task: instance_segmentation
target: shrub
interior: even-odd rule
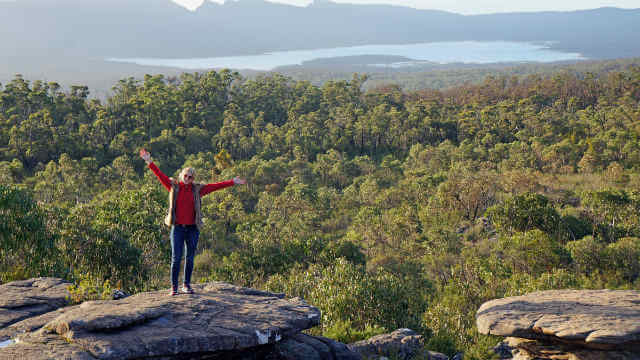
[[[620,239],[616,242],[608,245],[606,249],[607,259],[611,268],[620,272],[625,280],[632,282],[640,276],[640,238],[632,237],[626,237]]]
[[[423,315],[423,326],[429,328],[433,334],[427,341],[426,346],[429,350],[441,352],[451,356],[463,349],[465,350],[465,358],[480,359],[492,359],[491,348],[500,341],[497,337],[479,335],[475,323],[475,314],[480,304],[502,294],[500,290],[503,281],[489,273],[485,265],[479,262],[474,264],[467,264],[454,269],[455,274],[438,294],[437,298],[433,299],[428,309]],[[472,353],[476,355],[467,357]]]
[[[228,281],[238,285],[247,286],[257,286],[272,275],[285,273],[298,264],[307,264],[311,262],[321,253],[322,243],[318,238],[303,239],[293,238],[275,238],[261,237],[250,239],[245,234],[242,246],[229,255],[222,258],[216,265],[211,267],[210,279]]]
[[[565,238],[569,240],[577,240],[582,238],[593,233],[593,227],[590,221],[584,218],[569,214],[562,216],[561,223],[562,223],[564,232],[566,233]]]
[[[511,236],[506,236],[501,238],[498,244],[498,248],[506,265],[510,267],[513,272],[526,272],[532,274],[539,274],[546,271],[550,271],[556,267],[563,263],[568,262],[569,256],[559,243],[551,238],[549,235],[539,230],[532,230],[522,233],[517,233]]]
[[[367,339],[374,336],[386,333],[388,330],[382,327],[375,325],[367,325],[362,329],[354,328],[354,327],[351,321],[338,320],[324,329],[323,336],[339,341],[346,344],[355,342],[361,340]]]
[[[577,271],[587,274],[597,270],[603,270],[605,259],[604,244],[598,241],[591,236],[587,236],[582,239],[570,242],[565,245],[566,249],[570,252],[573,263]]]
[[[70,294],[68,299],[72,305],[81,303],[85,301],[96,300],[105,300],[110,299],[113,289],[109,280],[101,280],[86,274],[79,275],[74,283],[75,284],[69,286],[68,289]]]
[[[366,262],[365,256],[359,246],[350,241],[332,241],[328,242],[321,252],[319,258],[320,263],[328,265],[335,261],[338,258],[343,258],[352,263],[358,265],[364,265]]]
[[[46,229],[46,216],[28,193],[15,187],[0,185],[0,215],[2,219],[0,223],[0,283],[36,276],[53,276],[59,269],[58,253],[55,247],[55,237]]]
[[[520,273],[514,274],[507,280],[507,290],[503,296],[518,296],[537,291],[557,289],[578,288],[580,287],[580,279],[572,272],[566,269],[554,269],[553,271],[544,273],[539,276],[535,276],[527,273]]]
[[[140,249],[133,247],[126,237],[126,233],[107,228],[96,226],[94,219],[96,215],[95,209],[87,205],[80,205],[73,209],[62,223],[59,229],[60,238],[57,244],[62,253],[62,259],[72,274],[79,273],[85,274],[93,279],[102,281],[109,280],[122,283],[128,292],[145,286],[144,281],[148,276],[148,272],[142,265]]]
[[[426,291],[429,287],[428,283],[419,283],[401,278],[381,268],[376,273],[367,273],[364,266],[354,264],[340,257],[330,266],[315,264],[306,269],[299,266],[292,269],[288,274],[271,276],[265,286],[270,291],[283,292],[290,296],[298,296],[304,298],[311,304],[321,309],[323,318],[321,330],[325,333],[344,327],[344,322],[348,322],[353,331],[366,333],[366,327],[392,329],[406,327],[418,330],[422,329],[420,318],[427,305]]]
[[[634,218],[635,209],[632,208],[633,200],[632,196],[625,190],[607,189],[596,191],[586,191],[581,194],[581,201],[588,211],[592,220],[595,225],[594,234],[609,242],[614,242],[618,239],[625,236],[630,228],[636,225],[626,223],[628,219]]]
[[[529,230],[538,229],[550,235],[555,234],[558,228],[560,217],[552,205],[546,197],[542,195],[531,193],[521,194],[508,199],[502,204],[493,206],[487,210],[486,215],[491,219],[498,229],[504,229],[511,232],[524,232]]]

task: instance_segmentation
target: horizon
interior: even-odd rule
[[[566,12],[607,8],[616,8],[625,10],[640,9],[640,5],[637,0],[571,0],[560,2],[553,0],[541,0],[534,2],[519,0],[512,1],[506,4],[501,0],[485,0],[481,1],[463,0],[452,2],[445,0],[327,0],[315,0],[321,2],[331,2],[339,4],[368,5],[387,5],[411,8],[421,10],[428,10],[443,11],[463,15],[483,15],[505,13],[557,12]],[[207,1],[217,4],[223,4],[228,1],[235,2],[244,0],[168,0],[190,11],[195,11]],[[314,0],[259,0],[262,1],[299,7],[306,7],[312,4]],[[0,3],[19,2],[23,0],[0,0]]]
[[[502,13],[535,12],[561,12],[585,10],[604,8],[638,9],[637,0],[587,0],[579,1],[573,0],[561,2],[549,0],[540,0],[534,3],[527,1],[511,1],[507,7],[501,0],[481,1],[465,0],[454,3],[444,0],[427,1],[423,0],[319,0],[343,4],[365,5],[366,4],[389,5],[407,7],[423,10],[434,10],[445,11],[463,15],[476,15]],[[173,2],[191,11],[197,10],[205,1],[209,1],[218,4],[223,4],[225,0],[171,0]],[[313,3],[313,0],[263,0],[269,2],[301,7],[305,7]],[[239,1],[237,0],[226,0],[229,1]]]

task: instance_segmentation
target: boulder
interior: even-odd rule
[[[348,345],[351,350],[358,353],[367,359],[382,359],[390,356],[395,359],[406,360],[419,356],[429,359],[438,360],[447,360],[448,356],[435,352],[431,352],[424,349],[422,336],[410,329],[398,329],[390,333],[374,336],[368,339],[356,342]]]
[[[307,335],[303,333],[299,333],[277,344],[273,352],[275,358],[285,360],[320,360],[329,359],[352,360],[361,360],[362,358],[358,353],[351,350],[344,344],[328,338]]]
[[[428,355],[427,359],[430,360],[449,360],[449,357],[448,357],[444,354],[438,352],[430,351],[426,351],[427,356]]]
[[[125,298],[131,295],[129,294],[124,291],[120,289],[113,289],[111,293],[111,297],[113,300],[117,300]]]
[[[0,341],[0,359],[137,359],[146,358],[169,359],[266,359],[275,360],[314,359],[361,359],[358,354],[350,351],[345,345],[329,339],[304,335],[301,331],[318,325],[321,312],[300,299],[284,299],[284,295],[235,286],[219,282],[194,285],[195,295],[168,296],[165,290],[138,294],[118,300],[92,301],[55,310],[16,322],[0,330],[12,332],[11,340]]]
[[[511,346],[507,340],[506,340],[497,344],[493,349],[494,353],[496,353],[500,359],[512,359],[518,353],[517,349]]]
[[[481,306],[476,315],[478,329],[481,333],[501,336],[522,338],[549,342],[570,344],[593,349],[640,351],[640,291],[588,290],[552,290],[532,293],[522,296],[510,297],[486,302]]]

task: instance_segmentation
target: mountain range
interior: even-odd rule
[[[636,40],[640,31],[640,9],[599,8],[591,10],[563,12],[508,13],[484,15],[461,15],[443,11],[423,10],[400,6],[339,4],[324,0],[318,0],[305,7],[273,3],[262,0],[233,0],[220,4],[207,1],[194,12],[167,0],[0,0],[0,84],[5,84],[19,74],[28,80],[56,81],[67,88],[71,85],[89,85],[93,96],[105,98],[118,80],[129,77],[141,78],[146,74],[180,75],[184,70],[177,68],[142,66],[129,63],[113,63],[104,59],[142,57],[173,58],[208,57],[256,54],[271,51],[297,50],[375,44],[404,44],[445,41],[505,41],[550,42],[555,50],[579,53],[590,59],[598,60],[640,56],[640,43]],[[386,68],[348,66],[356,58],[325,59],[289,69],[283,68],[276,69],[295,78],[309,79],[350,78],[351,72],[390,71]],[[244,71],[245,76],[256,72]],[[381,61],[381,54],[373,54]]]
[[[558,50],[577,52],[594,59],[640,56],[640,43],[634,40],[640,32],[640,9],[601,8],[592,10],[565,12],[514,13],[467,16],[446,12],[387,5],[364,5],[342,4],[319,0],[305,7],[300,7],[255,0],[226,1],[223,5],[207,1],[196,11],[190,11],[168,0],[18,0],[11,2],[0,2],[0,37],[0,56],[84,56],[93,58],[118,57],[207,57],[251,54],[269,51],[320,48],[372,44],[401,44],[425,42],[474,40],[479,41],[551,41]]]

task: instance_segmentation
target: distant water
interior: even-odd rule
[[[259,55],[203,58],[178,58],[172,59],[150,58],[109,58],[108,61],[132,63],[149,66],[163,66],[187,69],[228,68],[237,69],[270,70],[280,66],[289,65],[299,65],[306,61],[323,58],[371,55],[401,56],[414,60],[389,65],[394,67],[415,65],[421,62],[433,62],[442,64],[453,63],[476,63],[519,62],[548,62],[568,60],[580,60],[585,58],[580,54],[563,52],[550,49],[550,43],[504,42],[487,42],[463,41],[461,42],[444,42],[398,45],[370,45],[321,49],[272,52]]]

